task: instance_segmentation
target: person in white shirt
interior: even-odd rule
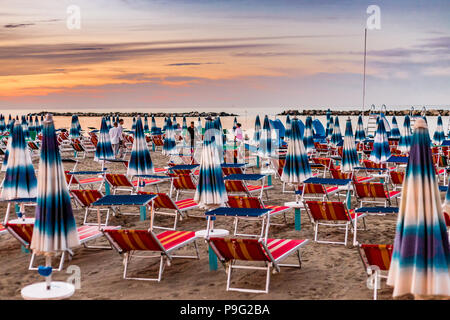
[[[119,146],[121,138],[121,131],[119,127],[117,122],[114,122],[113,127],[114,128],[111,128],[109,132],[110,136],[111,143],[113,150],[115,156],[116,156],[119,150]]]

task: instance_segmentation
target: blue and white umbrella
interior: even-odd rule
[[[288,145],[285,163],[282,174],[281,179],[284,182],[297,185],[301,183],[312,176],[311,168],[308,161],[308,157],[306,151],[304,147],[300,130],[299,123],[298,119],[294,118],[291,122],[291,136]]]
[[[334,123],[332,128],[333,128],[331,139],[331,144],[335,147],[337,147],[342,141],[342,136],[340,128],[339,119],[336,115]]]
[[[427,296],[437,295],[450,297],[450,248],[447,230],[442,210],[439,190],[430,148],[430,138],[425,120],[420,118],[415,121],[410,154],[402,190],[402,195],[399,210],[392,259],[387,280],[387,284],[394,287],[393,292],[394,297],[409,294]]]
[[[366,136],[365,137],[365,132],[363,124],[363,120],[362,115],[359,115],[357,123],[357,127],[355,133],[355,141],[357,142],[361,142],[365,140]]]
[[[373,149],[370,155],[369,160],[370,160],[376,163],[383,163],[387,161],[391,155],[387,134],[385,130],[383,118],[379,117],[378,120],[378,124],[376,133],[375,133]]]
[[[178,125],[176,117],[177,116],[173,116],[172,121],[172,126],[174,130],[178,130]]]
[[[168,117],[167,122],[167,126],[166,126],[164,143],[163,147],[162,154],[167,155],[176,155],[177,151],[175,139],[175,133],[170,117]]]
[[[354,168],[359,166],[359,161],[354,140],[351,120],[350,117],[346,122],[346,126],[343,145],[342,161],[341,170],[343,172],[353,172]]]
[[[71,125],[70,132],[70,138],[72,139],[76,139],[80,138],[80,134],[79,127],[78,118],[76,115],[72,115]]]
[[[433,141],[435,145],[441,145],[444,140],[445,140],[445,136],[443,128],[443,125],[442,118],[439,114],[437,121],[437,126],[433,136]]]
[[[202,126],[201,118],[199,117],[198,116],[197,123],[196,127],[199,134],[203,133],[202,132],[203,127]]]
[[[326,115],[327,119],[326,132],[326,138],[330,141],[331,141],[334,129],[334,123],[333,118],[331,114],[331,110],[329,109],[328,108]]]
[[[223,131],[221,121],[219,115],[213,122],[214,128],[216,129],[215,132],[216,133],[215,140],[216,147],[218,151],[220,163],[224,163],[224,144],[225,136],[223,135]]]
[[[132,119],[133,123],[132,121],[132,128],[131,128],[133,132],[135,129],[136,123],[136,119],[134,116]]]
[[[291,129],[291,120],[288,114],[286,117],[286,126],[285,137],[286,139],[290,139]]]
[[[26,140],[30,140],[30,137],[28,127],[28,123],[25,117],[26,116],[22,116],[22,124],[21,122],[22,126],[23,132]]]
[[[30,133],[32,131],[36,131],[35,126],[33,121],[33,117],[31,115],[28,122],[29,126],[29,129]]]
[[[271,157],[271,156],[273,152],[272,148],[271,129],[269,119],[267,115],[265,115],[263,126],[261,133],[261,136],[258,151],[258,155],[262,157],[268,158]]]
[[[194,201],[198,204],[200,208],[209,209],[220,206],[224,206],[228,199],[222,172],[220,156],[215,142],[217,136],[215,132],[217,129],[211,119],[207,118],[205,126],[205,134],[201,156],[197,188],[194,197]]]
[[[158,127],[157,127],[155,118],[152,114],[151,125],[151,132],[152,134],[156,134],[158,131]]]
[[[115,155],[113,150],[112,147],[110,137],[109,130],[107,127],[106,119],[107,118],[103,117],[101,122],[101,126],[94,159],[96,161],[105,161],[102,159],[109,160],[115,159]]]
[[[113,127],[111,123],[111,120],[109,116],[107,116],[105,117],[106,123],[106,125],[109,131],[112,127]]]
[[[233,133],[235,129],[236,131],[237,125],[237,119],[238,118],[234,117],[233,125],[232,130],[233,128]]]
[[[41,126],[39,122],[38,116],[35,116],[34,124],[35,126],[36,133],[40,133],[41,131]]]
[[[390,138],[395,139],[400,139],[401,136],[400,131],[398,127],[398,124],[395,116],[393,116],[392,121],[392,125]]]
[[[314,149],[313,129],[312,126],[312,120],[311,116],[309,116],[306,118],[305,127],[305,132],[303,138],[303,142],[306,153],[309,153],[313,151]]]
[[[399,143],[398,148],[401,152],[405,153],[409,152],[411,144],[412,135],[411,134],[410,118],[407,114],[404,119],[403,128],[403,134],[401,135]]]
[[[145,136],[143,129],[141,118],[138,116],[135,129],[134,138],[131,155],[129,162],[127,173],[128,176],[151,174],[155,173],[154,172],[153,163],[148,148]]]
[[[3,184],[3,189],[0,197],[5,200],[9,200],[21,198],[35,198],[37,195],[37,181],[32,163],[31,155],[27,147],[22,127],[19,123],[16,123],[11,134],[8,142],[9,150],[9,154],[7,162],[5,178]]]
[[[147,113],[144,118],[144,126],[143,128],[144,132],[148,132],[149,130],[148,120]]]
[[[187,130],[187,121],[185,116],[183,116],[182,123],[182,130]]]
[[[75,220],[73,215],[71,201],[67,185],[56,136],[52,117],[49,114],[43,124],[43,136],[41,148],[38,181],[36,216],[30,248],[35,254],[49,256],[65,251],[79,245],[79,240]]]
[[[261,136],[261,124],[259,115],[256,115],[254,129],[253,141],[255,145],[259,145]]]
[[[4,133],[2,132],[6,131],[6,127],[5,120],[3,115],[1,115],[0,118],[0,132]]]

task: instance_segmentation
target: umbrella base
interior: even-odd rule
[[[26,300],[59,300],[66,299],[72,296],[75,291],[75,287],[71,284],[64,282],[52,281],[51,284],[50,290],[46,290],[46,282],[41,282],[26,286],[21,291],[22,297]]]

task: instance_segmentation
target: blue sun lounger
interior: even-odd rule
[[[390,163],[403,164],[407,164],[409,160],[409,157],[396,156],[392,156],[386,161]]]
[[[91,204],[92,207],[97,207],[98,211],[98,217],[100,214],[99,209],[102,207],[108,207],[108,208],[124,206],[136,206],[140,207],[140,220],[146,220],[146,207],[150,205],[157,196],[153,194],[151,195],[146,194],[140,195],[107,195],[99,199]],[[138,215],[131,213],[120,213],[126,215]],[[153,203],[152,208],[153,210]]]

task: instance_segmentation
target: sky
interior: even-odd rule
[[[371,104],[393,106],[450,106],[450,0],[417,1],[413,0],[381,1],[277,0],[167,0],[66,0],[14,1],[0,0],[0,109],[25,109],[69,111],[87,111],[106,110],[117,111],[210,110],[246,110],[250,111],[319,108],[362,108],[364,29],[370,15],[366,11],[369,4],[380,7],[380,30],[368,30],[365,109]],[[66,22],[74,22],[68,9],[72,4],[79,8],[80,28],[69,28]]]

